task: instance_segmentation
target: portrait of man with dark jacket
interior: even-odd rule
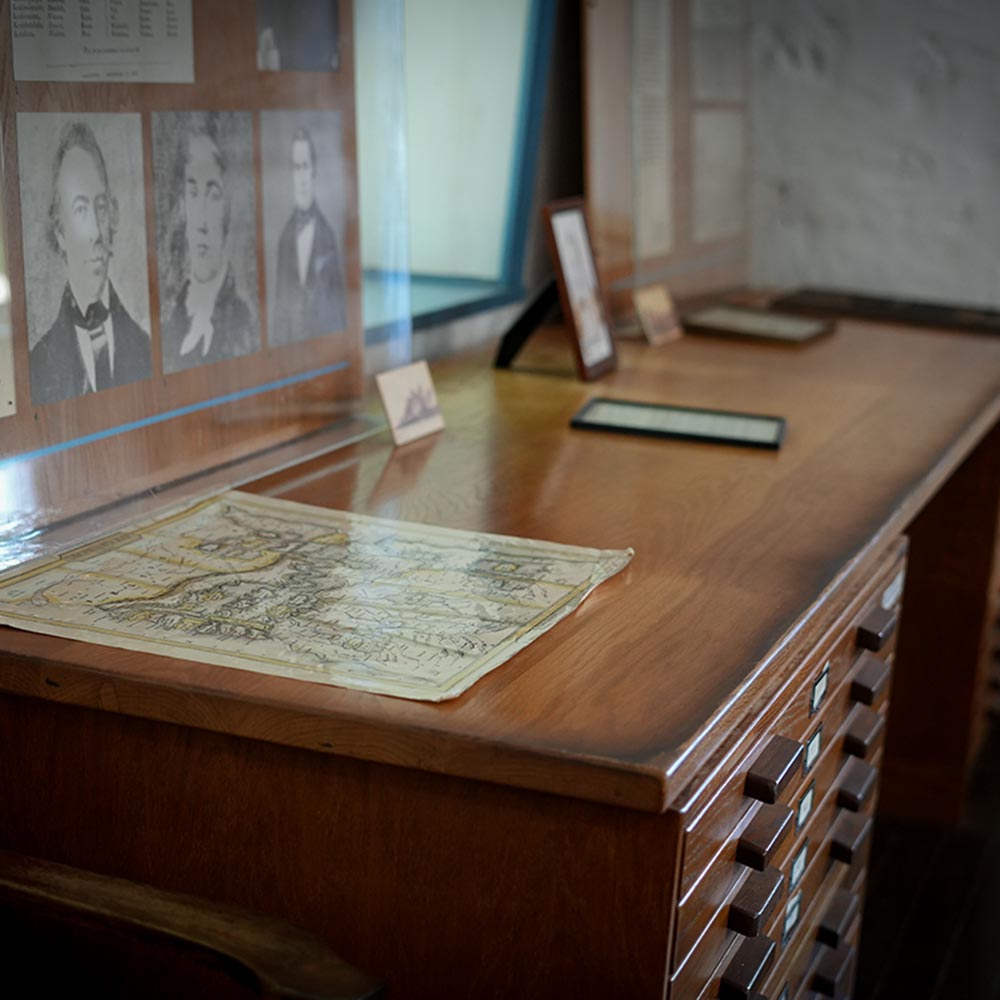
[[[309,130],[300,125],[293,134],[290,152],[291,184],[294,207],[280,234],[277,251],[276,282],[271,339],[274,343],[288,343],[304,340],[343,329],[346,324],[344,302],[344,276],[337,236],[316,202],[317,159],[315,146]]]
[[[116,232],[119,224],[119,204],[111,187],[104,155],[92,129],[84,120],[73,120],[63,125],[53,161],[47,234],[50,248],[63,263],[65,280],[55,318],[42,337],[30,349],[30,375],[32,404],[39,405],[84,395],[149,377],[151,373],[150,335],[132,318],[110,276]],[[39,276],[32,272],[30,282]]]

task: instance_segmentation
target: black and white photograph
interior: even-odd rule
[[[255,352],[260,348],[252,114],[240,112],[164,112],[152,114],[154,191],[163,367],[166,374]]]
[[[340,61],[338,0],[256,0],[257,24],[257,67],[263,71],[310,71],[314,72],[338,70]]]
[[[151,357],[141,127],[139,114],[96,114],[18,113],[17,128],[32,403],[39,406],[151,377]]]
[[[345,174],[341,135],[342,116],[336,112],[307,112],[278,111],[261,113],[264,232],[270,344],[294,343],[342,330],[346,325],[343,237],[348,207],[355,200]]]

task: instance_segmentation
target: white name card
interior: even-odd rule
[[[443,429],[445,422],[439,406],[429,368],[426,362],[422,361],[385,372],[376,376],[376,383],[395,444],[399,446]]]

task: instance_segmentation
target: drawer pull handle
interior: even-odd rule
[[[857,646],[863,649],[878,652],[884,647],[895,630],[897,622],[897,613],[878,607],[869,611],[858,625],[856,640]]]
[[[822,996],[837,997],[844,995],[853,973],[853,967],[855,959],[855,947],[844,944],[834,950],[827,951],[821,958],[814,974],[811,988]]]
[[[858,813],[876,785],[878,773],[876,768],[854,757],[845,764],[840,774],[837,795],[837,805]]]
[[[830,849],[831,857],[850,865],[856,861],[862,848],[870,833],[873,822],[872,818],[841,811],[832,828]]]
[[[768,937],[759,936],[745,939],[742,943],[722,975],[719,992],[719,1000],[751,1000],[757,985],[763,981],[774,959],[776,947],[775,942]]]
[[[790,807],[781,804],[761,805],[750,823],[745,829],[738,843],[736,857],[737,862],[759,871],[764,871],[777,852],[791,828],[794,814]]]
[[[884,728],[884,718],[877,712],[861,704],[856,704],[852,710],[844,740],[844,752],[852,756],[864,759],[868,757],[878,740]]]
[[[817,941],[832,948],[839,947],[859,909],[859,896],[844,889],[837,889],[832,899],[820,921],[817,930]]]
[[[851,684],[851,700],[871,706],[875,703],[886,686],[892,669],[884,662],[866,652],[861,655],[857,662]]]
[[[775,803],[784,789],[795,774],[803,753],[803,749],[801,744],[786,737],[774,735],[754,761],[748,772],[745,785],[745,793],[749,796],[769,804]]]
[[[760,934],[768,917],[781,897],[784,878],[779,869],[769,868],[762,872],[752,872],[743,884],[730,905],[728,916],[728,927],[737,933],[749,937],[754,937]]]

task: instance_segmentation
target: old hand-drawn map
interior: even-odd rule
[[[0,576],[0,622],[23,629],[141,651],[415,699],[436,701],[455,697],[575,609],[593,588],[628,564],[632,551],[607,551],[383,520],[232,491]]]

